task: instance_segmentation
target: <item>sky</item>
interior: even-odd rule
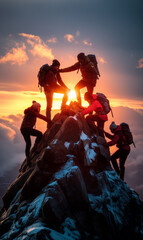
[[[19,131],[24,109],[31,105],[32,100],[39,101],[44,115],[46,105],[44,93],[38,89],[38,83],[37,74],[40,67],[46,63],[51,64],[53,59],[59,59],[62,68],[70,66],[76,62],[78,53],[92,54],[96,55],[101,76],[94,91],[95,92],[102,92],[109,98],[111,105],[117,109],[122,106],[127,111],[116,111],[116,121],[123,120],[129,121],[133,118],[133,132],[139,145],[139,149],[133,150],[130,160],[134,158],[139,167],[135,173],[133,164],[128,164],[128,168],[132,173],[136,181],[130,181],[131,186],[136,188],[139,181],[139,177],[138,170],[143,170],[142,161],[142,150],[141,146],[143,142],[142,133],[142,123],[143,95],[143,11],[143,0],[138,0],[71,0],[0,0],[0,103],[0,128],[1,144],[0,149],[1,153],[1,167],[0,174],[2,174],[8,169],[10,170],[14,164],[24,161],[24,143]],[[75,71],[68,73],[62,73],[61,75],[64,82],[72,91],[74,87],[81,78],[80,72]],[[53,109],[60,109],[62,95],[54,95]],[[139,183],[140,189],[143,191],[143,184]],[[137,121],[139,123],[136,130],[134,125]],[[81,90],[82,98],[86,89]],[[134,115],[130,115],[130,111],[133,111]],[[127,119],[120,119],[125,116]],[[83,101],[83,106],[87,104]],[[128,180],[130,174],[128,172]]]

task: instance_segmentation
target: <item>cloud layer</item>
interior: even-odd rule
[[[22,116],[20,115],[10,115],[7,117],[1,118],[0,121],[0,150],[1,154],[0,163],[1,167],[0,172],[0,176],[1,176],[7,171],[11,169],[18,163],[22,162],[24,158],[24,151],[23,140],[22,138],[19,130],[21,121],[22,121]]]
[[[139,69],[143,68],[143,58],[142,58],[138,60],[138,64],[136,68],[141,68]]]
[[[136,110],[130,109],[126,107],[117,107],[113,109],[114,117],[114,121],[118,124],[122,122],[127,122],[130,126],[131,130],[133,134],[136,147],[131,146],[131,151],[126,162],[125,180],[129,186],[139,193],[141,199],[143,200],[143,183],[142,179],[143,165],[143,150],[142,146],[143,140],[142,135],[143,137],[143,128],[142,124],[143,120],[143,110]],[[1,166],[0,172],[0,176],[4,174],[7,170],[11,170],[17,163],[22,163],[25,157],[24,151],[25,147],[25,143],[21,134],[19,130],[22,119],[22,115],[9,115],[8,117],[4,117],[0,119],[0,146],[1,158],[0,162]],[[109,125],[113,120],[109,113],[109,120],[106,124],[106,131],[109,131]],[[39,125],[37,123],[37,128],[41,130]],[[111,150],[112,153],[112,149]]]
[[[22,38],[21,43],[19,42],[15,42],[15,47],[9,50],[4,56],[0,58],[0,64],[9,62],[13,65],[14,64],[22,65],[26,63],[29,59],[30,58],[30,54],[33,56],[37,56],[41,58],[46,58],[50,60],[54,58],[54,55],[51,48],[38,36],[30,34],[22,33],[17,34]],[[49,42],[56,42],[56,38],[51,38],[53,39],[49,39]]]
[[[26,51],[26,44],[25,46],[24,42],[20,48],[19,44],[15,44],[17,45],[16,47],[11,49],[7,54],[6,52],[6,55],[0,58],[0,64],[3,63],[11,62],[9,63],[14,64],[16,64],[21,65],[27,62],[29,58],[28,57]]]

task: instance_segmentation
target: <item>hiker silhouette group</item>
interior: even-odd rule
[[[84,100],[88,102],[89,106],[78,113],[83,117],[87,114],[86,119],[88,124],[100,137],[105,138],[105,136],[111,140],[103,144],[109,147],[117,144],[118,149],[111,157],[111,161],[114,168],[117,173],[122,180],[124,180],[125,164],[126,159],[130,152],[130,144],[133,143],[132,135],[129,128],[128,124],[124,123],[120,125],[118,125],[114,122],[111,123],[110,128],[112,134],[107,133],[104,129],[104,125],[108,118],[107,114],[111,111],[109,101],[103,93],[99,93],[93,94],[94,89],[100,76],[97,61],[95,55],[86,55],[83,53],[79,53],[77,56],[77,62],[73,65],[66,68],[60,69],[60,62],[56,59],[54,59],[51,65],[46,64],[41,67],[38,73],[38,85],[44,88],[44,92],[46,97],[46,116],[40,115],[40,109],[41,105],[35,101],[33,101],[31,106],[24,111],[24,118],[21,125],[20,129],[26,143],[25,153],[28,166],[31,164],[30,152],[31,146],[31,136],[36,136],[35,143],[31,151],[35,151],[42,137],[42,133],[38,130],[34,129],[37,117],[47,122],[47,128],[50,128],[52,124],[51,116],[51,112],[53,101],[53,97],[54,93],[60,93],[64,94],[62,99],[61,108],[61,112],[66,108],[66,104],[68,100],[68,94],[70,90],[64,83],[61,77],[61,73],[74,71],[79,69],[83,78],[76,84],[75,89],[77,99],[79,106],[83,107],[82,106],[80,90],[86,86],[87,91],[84,95]],[[117,159],[119,159],[119,163],[118,165]]]

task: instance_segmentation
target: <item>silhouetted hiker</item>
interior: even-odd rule
[[[108,146],[112,146],[116,144],[119,149],[111,156],[111,161],[113,166],[115,170],[122,180],[124,180],[125,166],[125,162],[130,152],[130,147],[128,143],[127,145],[126,138],[123,134],[121,125],[116,125],[115,122],[112,122],[110,126],[110,128],[111,132],[115,135],[112,135],[104,131],[106,137],[112,140],[108,142],[107,143]],[[119,165],[118,167],[117,159],[119,159]]]
[[[84,99],[89,103],[89,107],[88,107],[82,111],[82,115],[90,114],[86,117],[86,119],[89,125],[93,130],[97,130],[97,129],[94,123],[96,120],[99,133],[100,136],[104,137],[103,128],[104,130],[104,122],[108,120],[107,113],[106,115],[104,111],[103,113],[103,107],[99,101],[98,99],[98,95],[96,94],[91,94],[88,92],[87,91],[84,95]],[[92,114],[93,111],[95,111],[95,114]]]
[[[76,94],[78,102],[81,106],[81,100],[80,89],[86,87],[88,92],[91,94],[93,93],[93,90],[96,84],[97,80],[100,75],[93,63],[88,56],[87,56],[83,53],[81,53],[77,55],[78,62],[71,66],[63,69],[60,69],[60,72],[68,72],[78,70],[80,69],[82,76],[82,80],[81,80],[76,84],[75,89]]]
[[[37,146],[40,141],[42,137],[42,132],[37,130],[33,128],[36,123],[36,118],[39,118],[45,121],[49,124],[51,124],[51,120],[48,118],[40,114],[40,109],[41,105],[35,101],[31,102],[33,103],[32,106],[24,110],[24,118],[21,125],[20,130],[23,136],[26,143],[25,154],[26,154],[27,162],[29,165],[30,163],[30,156],[29,158],[31,145],[31,140],[30,136],[36,136],[36,138],[34,146],[32,150],[35,151],[37,147]]]
[[[68,99],[68,92],[70,91],[67,87],[62,80],[62,79],[59,73],[60,62],[58,60],[54,59],[51,66],[48,66],[48,64],[42,66],[47,66],[47,71],[45,75],[43,81],[44,81],[44,85],[43,82],[41,86],[44,87],[44,92],[46,96],[46,100],[47,104],[46,109],[46,116],[51,119],[51,111],[53,100],[53,94],[55,93],[59,93],[64,94],[61,106],[61,110],[62,109],[66,106],[66,103]],[[38,78],[40,74],[40,70],[38,76]],[[58,82],[59,84],[56,83]],[[42,67],[41,68],[42,70]]]

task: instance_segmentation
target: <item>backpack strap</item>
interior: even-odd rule
[[[114,117],[113,112],[111,107],[111,113],[112,117]]]
[[[136,149],[136,146],[133,140],[134,149],[135,147]]]

